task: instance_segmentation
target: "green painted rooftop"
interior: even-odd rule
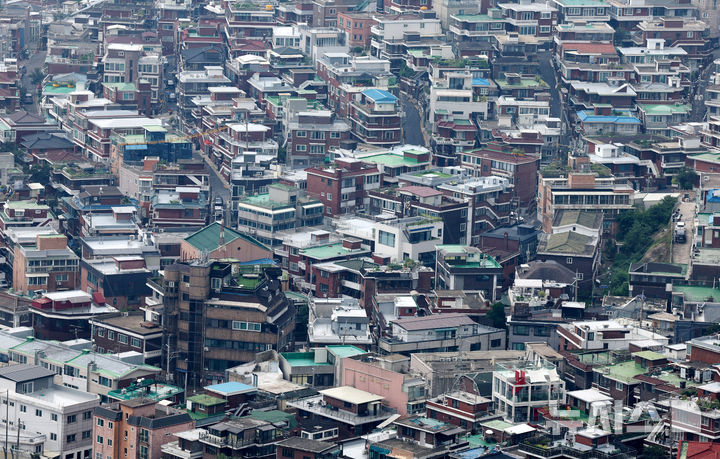
[[[367,252],[367,250],[359,249],[348,249],[344,247],[342,243],[331,244],[307,248],[300,251],[300,254],[304,255],[310,258],[321,260],[334,258],[359,253]]]
[[[331,364],[325,362],[315,362],[315,352],[289,352],[287,353],[281,353],[281,355],[288,363],[291,367],[314,366],[327,366]]]
[[[638,357],[639,357],[643,359],[650,360],[659,360],[664,359],[667,357],[665,355],[652,351],[642,351],[640,352],[636,352],[631,355]]]
[[[633,382],[634,377],[645,373],[648,369],[643,368],[632,360],[631,360],[604,367],[608,372],[603,374],[612,379],[627,383]]]
[[[294,427],[298,424],[296,418],[294,414],[278,410],[260,411],[262,410],[252,410],[251,414],[248,415],[249,417],[265,421],[272,423],[279,423],[288,422],[290,427]]]
[[[27,200],[20,201],[9,201],[5,203],[5,208],[16,209],[45,209],[49,210],[49,206],[44,204],[40,204],[35,201]]]
[[[205,394],[199,394],[186,398],[190,401],[198,404],[204,406],[213,406],[217,405],[226,404],[226,400],[221,398],[215,397]]]
[[[184,240],[199,250],[209,252],[215,250],[220,247],[220,236],[222,225],[216,222],[211,224],[189,236]],[[268,249],[263,244],[251,237],[242,234],[225,226],[224,235],[225,245],[238,238],[242,238],[260,247]]]
[[[65,84],[60,85],[56,87],[51,83],[47,83],[43,88],[43,93],[51,95],[56,94],[68,94],[76,90],[75,86],[69,87]]]
[[[673,285],[673,293],[677,292],[682,293],[685,301],[688,302],[703,302],[708,301],[712,298],[712,302],[720,302],[720,288],[716,288],[700,286],[679,286]]]
[[[350,345],[332,345],[327,347],[328,351],[330,351],[338,357],[343,358],[349,357],[357,355],[366,354],[367,352],[357,347]]]
[[[494,420],[483,423],[483,427],[494,430],[499,431],[503,431],[508,428],[513,426],[513,424],[497,419],[499,420]]]
[[[134,83],[103,83],[106,87],[114,89],[118,91],[123,92],[135,91],[136,87]]]
[[[495,18],[485,14],[469,14],[467,15],[455,15],[454,17],[461,21],[472,22],[501,22],[507,19],[503,17]]]
[[[240,201],[254,206],[261,207],[272,210],[277,209],[283,208],[294,209],[293,205],[287,203],[283,203],[270,200],[269,193],[265,193],[246,197]]]
[[[403,156],[399,154],[387,153],[384,153],[360,158],[361,161],[384,165],[389,167],[408,166],[416,166],[420,163],[416,159]]]
[[[658,116],[665,115],[669,116],[678,113],[688,113],[692,110],[692,106],[689,104],[641,104],[637,106],[648,115],[654,115]]]

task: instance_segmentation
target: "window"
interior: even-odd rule
[[[25,412],[27,411],[27,407],[24,405],[20,405],[20,411],[24,413]]]
[[[104,420],[99,418],[97,420],[97,425],[101,427],[105,426],[104,425]]]
[[[296,130],[296,137],[306,137],[306,131],[302,130],[298,130],[297,132]]]
[[[74,423],[78,420],[77,419],[76,415],[72,414],[74,415],[68,415],[67,418],[67,423],[69,424]]]
[[[296,145],[296,151],[301,151],[303,152],[307,150],[307,146],[305,145]]]
[[[98,328],[97,335],[100,337],[104,337],[105,335],[105,329],[103,328]]]
[[[27,394],[28,393],[32,393],[34,389],[34,383],[32,382],[27,382],[22,384],[22,392]]]
[[[50,440],[52,441],[56,441],[57,439],[57,434],[53,433],[51,433],[50,436]]]
[[[76,441],[76,436],[75,434],[71,434],[66,436],[66,443],[72,443]]]
[[[616,390],[621,390],[619,391],[623,390],[623,383],[618,381],[616,381]]]
[[[92,432],[91,430],[87,430],[82,432],[82,439],[85,440],[90,439],[92,434]],[[110,444],[109,441],[108,439],[108,444]]]
[[[391,233],[380,230],[378,232],[378,243],[384,245],[391,247],[395,247],[395,235]]]
[[[57,421],[58,419],[58,415],[54,413],[52,414],[51,415],[51,420],[53,421]]]
[[[328,201],[332,201],[332,193],[328,193],[328,194],[324,196],[326,196]]]
[[[493,339],[495,340],[491,340],[490,344],[491,348],[495,348],[501,346],[501,339]]]
[[[99,452],[97,453],[96,454],[96,459],[103,459],[103,454]]]
[[[518,325],[514,327],[514,334],[516,335],[520,335],[525,336],[529,335],[529,328],[526,326],[522,325]]]
[[[112,446],[112,439],[107,439],[107,444],[108,446]]]
[[[141,345],[140,339],[133,337],[131,341],[132,346],[140,349]]]
[[[111,330],[108,330],[108,334],[107,338],[110,340],[115,340],[115,332]]]
[[[573,258],[569,257],[566,260],[566,264],[570,265],[573,264]]]
[[[576,280],[582,281],[583,279],[583,273],[578,272],[576,275]]]
[[[127,344],[128,342],[128,336],[123,334],[118,334],[118,341],[123,344]]]
[[[145,429],[141,429],[140,434],[140,441],[143,442],[148,442],[149,440],[149,431]]]
[[[97,443],[99,444],[103,444],[104,440],[105,439],[101,436],[99,434],[96,438]]]
[[[36,409],[35,411],[35,415],[38,417],[42,417],[43,413],[42,414],[42,410]]]

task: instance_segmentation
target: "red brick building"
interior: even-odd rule
[[[336,166],[329,168],[314,167],[306,169],[307,175],[307,187],[308,195],[321,201],[325,206],[324,215],[334,217],[344,214],[353,213],[367,204],[367,190],[379,189],[381,180],[380,173],[376,165],[371,165],[352,158],[336,159]]]
[[[369,48],[371,39],[371,29],[376,23],[371,14],[367,13],[343,12],[338,12],[338,28],[345,31],[347,34],[349,47],[356,47]]]
[[[500,176],[508,178],[514,186],[514,193],[520,207],[530,207],[534,206],[537,190],[537,173],[539,165],[539,158],[523,154],[516,154],[510,145],[495,142],[491,142],[486,146],[478,150],[463,152],[461,159],[462,166],[473,170],[475,176]]]

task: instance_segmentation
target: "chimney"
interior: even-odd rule
[[[222,222],[220,225],[219,244],[219,246],[221,246],[225,245],[225,226]]]

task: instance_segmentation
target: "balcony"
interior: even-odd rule
[[[387,419],[394,414],[396,414],[396,410],[383,406],[378,414],[359,415],[351,412],[340,410],[324,402],[322,396],[318,396],[291,402],[288,402],[288,406],[296,408],[300,410],[312,413],[319,416],[355,426],[371,423],[379,423]]]

